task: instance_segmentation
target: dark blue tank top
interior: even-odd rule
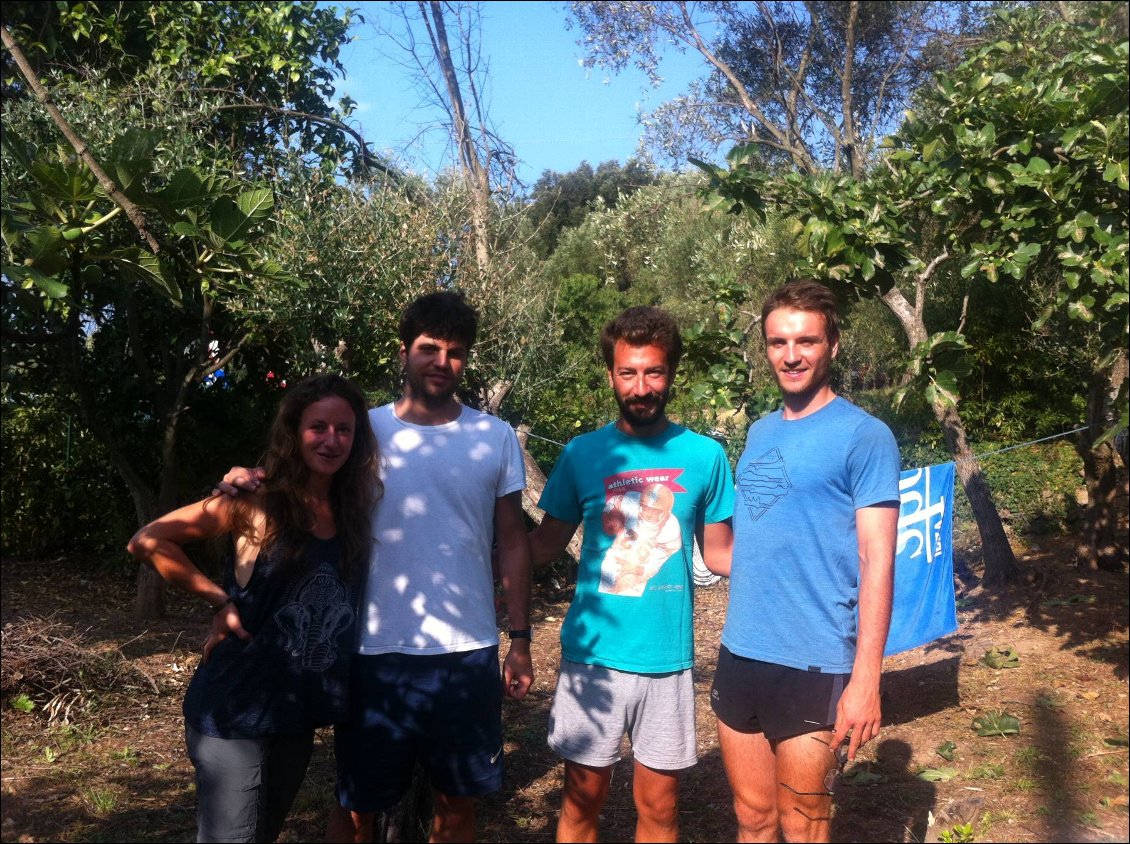
[[[306,549],[306,563],[298,574],[286,575],[272,553],[259,554],[247,587],[239,587],[234,578],[234,553],[224,566],[224,587],[235,603],[250,640],[230,636],[215,647],[207,661],[200,664],[186,692],[183,707],[186,722],[204,735],[221,738],[254,738],[268,735],[301,733],[342,720],[346,711],[350,661],[353,650],[357,601],[355,593],[339,575],[340,540],[310,537]]]

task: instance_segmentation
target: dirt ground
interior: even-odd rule
[[[832,833],[836,841],[969,841],[1128,841],[1128,579],[1126,573],[1082,576],[1069,565],[1068,544],[1060,541],[1024,554],[1028,580],[1000,593],[982,590],[974,573],[958,563],[959,632],[886,661],[884,681],[884,729],[837,786]],[[2,718],[2,841],[191,841],[195,835],[191,767],[184,754],[180,701],[196,661],[208,617],[201,606],[171,593],[167,619],[141,627],[130,618],[134,569],[70,559],[35,563],[3,560],[2,624],[35,617],[84,631],[85,646],[108,654],[126,670],[116,690],[95,695],[74,688],[61,704],[71,703],[71,723],[47,723],[42,704],[29,713],[16,708],[6,690]],[[526,702],[505,704],[507,778],[503,792],[483,801],[479,818],[481,841],[553,841],[563,767],[545,745],[547,718],[559,656],[557,635],[570,593],[548,577],[536,587],[534,656],[538,682]],[[735,826],[707,697],[728,595],[726,581],[698,592],[696,613],[699,762],[684,778],[680,811],[682,839],[690,842],[734,840]],[[332,732],[323,731],[307,780],[281,840],[321,841],[333,783]],[[633,840],[630,753],[617,769],[602,823],[603,841]],[[1019,734],[980,738],[971,725],[975,718],[1001,710],[1019,719]],[[1017,667],[993,669],[979,661],[992,647],[1016,651]],[[936,750],[952,741],[951,762]],[[955,826],[972,823],[972,834],[962,837]]]

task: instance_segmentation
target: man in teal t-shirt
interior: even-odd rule
[[[565,758],[565,786],[557,836],[558,841],[596,840],[598,820],[625,730],[631,739],[635,764],[633,787],[638,813],[636,840],[677,841],[677,795],[679,771],[696,763],[693,677],[693,544],[697,536],[709,569],[728,573],[734,498],[732,475],[724,452],[717,443],[668,420],[664,411],[683,346],[674,320],[659,308],[630,307],[602,329],[601,344],[621,416],[616,422],[570,441],[551,474],[539,503],[547,515],[531,536],[531,554],[535,565],[555,559],[565,548],[579,524],[585,525],[575,596],[561,630],[562,660],[550,723],[549,745]]]

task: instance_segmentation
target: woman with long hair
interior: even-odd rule
[[[381,493],[377,450],[363,394],[346,378],[329,374],[311,377],[287,390],[271,429],[264,461],[264,476],[258,493],[233,499],[219,494],[172,512],[141,528],[128,544],[129,552],[155,568],[167,581],[211,604],[214,613],[199,665],[184,699],[187,749],[196,771],[198,841],[274,841],[278,836],[311,760],[315,728],[341,720],[346,710],[358,593],[368,567],[373,509]],[[227,534],[232,538],[220,585],[210,579],[184,554],[184,544]]]

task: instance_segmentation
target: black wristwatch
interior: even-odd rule
[[[526,628],[522,629],[510,629],[508,632],[508,636],[511,640],[518,639],[523,639],[532,641],[532,632],[531,628]]]

